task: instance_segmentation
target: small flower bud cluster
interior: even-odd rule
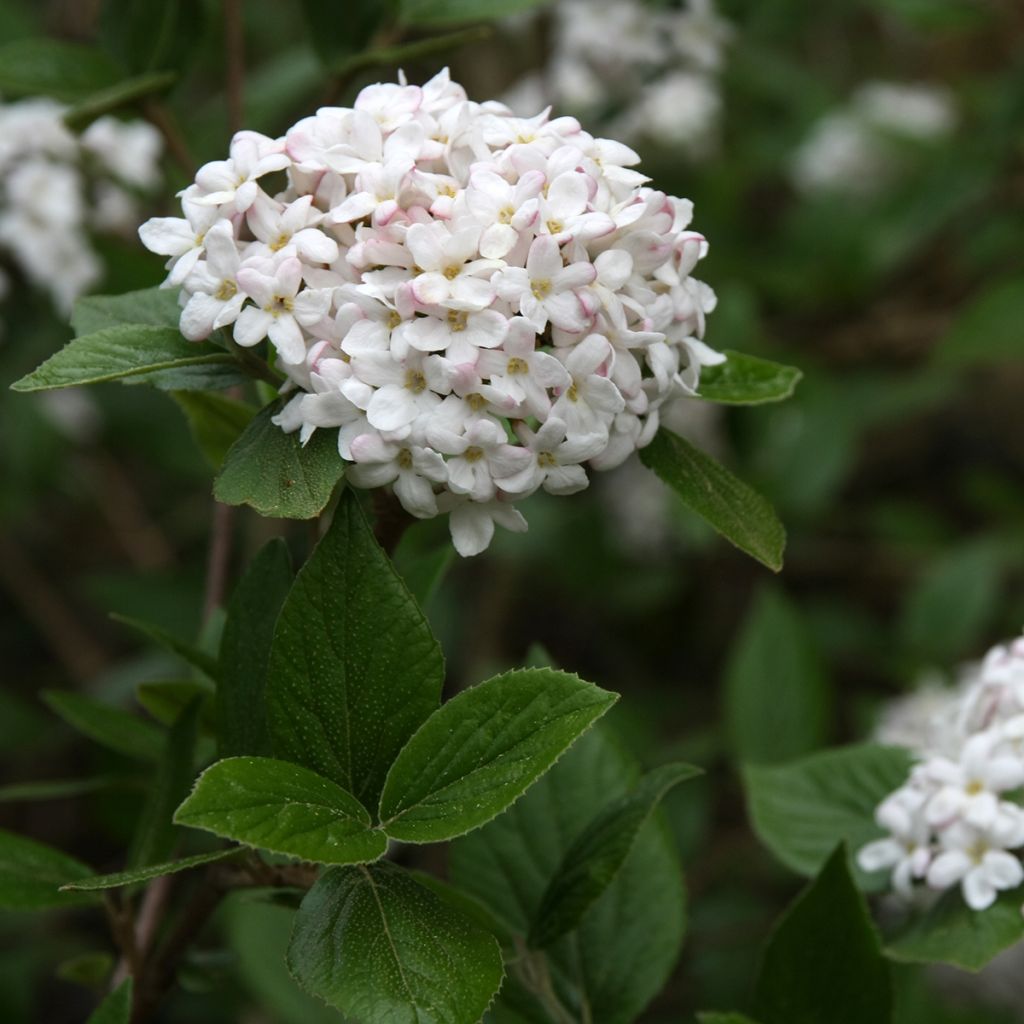
[[[50,99],[34,98],[0,105],[0,255],[7,257],[31,284],[48,293],[60,312],[68,314],[76,298],[98,281],[103,268],[90,239],[90,232],[129,232],[138,221],[136,191],[153,188],[159,180],[160,136],[150,125],[104,117],[94,122],[77,138],[63,123],[65,108]]]
[[[916,759],[907,782],[889,796],[877,807],[876,820],[890,834],[861,848],[857,859],[865,871],[891,869],[893,889],[908,897],[917,881],[936,891],[960,885],[965,901],[972,909],[981,910],[993,904],[1000,890],[1014,889],[1024,881],[1019,851],[1024,847],[1024,811],[1015,793],[1024,783],[1024,638],[1010,644],[992,649],[981,664],[967,676],[951,702],[937,702],[933,693],[921,707],[930,710],[930,718],[916,731],[923,743],[913,751]],[[901,732],[907,733],[906,715],[901,715]]]
[[[455,548],[466,556],[487,548],[496,524],[518,531],[527,525],[511,502],[541,489],[567,495],[588,486],[586,466],[610,469],[651,439],[658,426],[658,410],[672,395],[695,393],[701,367],[723,359],[700,340],[715,295],[689,274],[708,249],[703,236],[689,229],[692,204],[650,188],[626,145],[588,135],[573,117],[515,117],[499,103],[472,103],[444,71],[423,86],[380,84],[363,89],[352,108],[325,107],[275,140],[245,131],[234,136],[229,159],[204,166],[181,196],[185,218],[151,219],[139,232],[149,249],[169,257],[169,286],[182,288],[181,332],[196,340],[228,326],[241,347],[269,340],[294,396],[275,421],[306,441],[317,428],[337,427],[349,483],[362,487],[390,486],[405,509],[423,519],[448,511]]]

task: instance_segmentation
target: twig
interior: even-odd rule
[[[226,91],[229,132],[233,135],[242,128],[244,117],[244,29],[242,15],[242,0],[223,0],[226,71]]]
[[[202,616],[202,622],[206,623],[216,608],[223,604],[225,598],[232,543],[232,529],[235,516],[233,507],[214,501],[212,530],[207,565]]]
[[[144,115],[158,130],[163,138],[169,153],[187,179],[191,179],[195,173],[196,165],[185,140],[167,107],[161,102],[151,98],[143,101],[142,110]]]

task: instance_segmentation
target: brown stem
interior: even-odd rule
[[[374,532],[377,540],[389,557],[393,556],[399,542],[406,529],[412,524],[413,518],[407,513],[393,494],[380,487],[373,491],[372,503],[375,516],[374,523]]]
[[[168,108],[161,102],[150,97],[143,102],[142,109],[144,115],[158,130],[162,136],[172,158],[186,177],[191,179],[195,173],[196,165],[184,138]]]
[[[242,128],[244,117],[244,37],[242,11],[242,0],[224,0],[224,17],[226,76],[226,93],[229,131],[232,135]]]
[[[213,508],[213,523],[208,557],[202,616],[202,622],[207,622],[214,611],[224,603],[227,585],[228,569],[231,553],[232,529],[235,516],[234,507],[215,502]]]

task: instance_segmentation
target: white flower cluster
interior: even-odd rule
[[[631,140],[645,140],[687,150],[692,157],[702,157],[712,149],[722,106],[718,77],[732,26],[717,14],[711,0],[689,0],[679,8],[661,7],[637,0],[564,0],[551,11],[554,21],[551,52],[544,70],[522,79],[505,98],[513,109],[537,108],[548,96],[562,108],[592,120],[606,123],[611,134]]]
[[[715,300],[711,289],[689,276],[708,243],[689,227],[692,204],[647,187],[634,152],[617,142],[591,137],[573,117],[519,119],[498,103],[472,103],[445,70],[422,87],[402,83],[367,86],[351,108],[323,108],[275,140],[245,131],[234,136],[229,160],[205,165],[181,196],[186,217],[153,219],[139,231],[149,249],[170,257],[168,285],[182,287],[181,331],[192,340],[231,325],[236,344],[252,347],[269,337],[290,389],[301,388],[275,421],[307,440],[317,427],[337,427],[349,483],[363,487],[390,485],[406,510],[423,519],[448,510],[455,548],[466,556],[487,548],[496,523],[517,531],[527,524],[509,502],[538,490],[568,495],[588,485],[584,463],[602,470],[619,464],[657,430],[659,406],[676,393],[695,393],[701,367],[723,359],[699,340]],[[274,196],[262,187],[275,171],[285,182]]]
[[[794,156],[791,171],[794,183],[805,193],[837,192],[846,195],[870,196],[889,184],[901,169],[907,143],[933,143],[949,135],[955,127],[956,115],[952,98],[945,90],[931,85],[881,82],[868,82],[854,93],[845,107],[827,115],[817,122]]]
[[[61,313],[68,314],[75,299],[98,281],[103,268],[90,240],[90,231],[129,233],[138,222],[136,191],[157,185],[160,175],[158,163],[162,148],[160,135],[148,124],[105,117],[94,122],[78,138],[63,124],[64,107],[50,99],[34,98],[0,105],[0,255],[6,255],[31,284],[47,292]],[[9,287],[0,268],[0,296]]]
[[[911,732],[922,744],[913,750],[916,760],[906,783],[887,797],[876,810],[876,821],[891,834],[862,848],[857,856],[861,867],[868,871],[891,869],[894,890],[908,896],[917,880],[938,891],[960,884],[965,902],[976,911],[991,906],[1000,890],[1012,889],[1024,882],[1024,873],[1019,852],[1024,846],[1024,811],[1015,792],[1024,782],[1024,637],[1008,645],[995,647],[964,679],[953,700],[936,700],[934,693],[918,706],[929,719]],[[899,732],[907,735],[906,714],[901,714]]]

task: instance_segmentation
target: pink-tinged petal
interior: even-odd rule
[[[435,306],[447,301],[450,291],[450,284],[447,278],[442,274],[434,272],[427,272],[419,275],[412,280],[412,293],[418,303],[424,306]]]
[[[294,365],[304,362],[306,350],[305,339],[299,326],[292,316],[280,316],[272,319],[267,331],[268,336],[284,362]]]
[[[479,251],[481,256],[490,259],[500,259],[507,255],[515,245],[519,237],[518,232],[509,224],[496,223],[488,226],[480,236]]]
[[[566,367],[575,379],[580,379],[595,374],[612,355],[612,350],[610,344],[604,336],[599,334],[590,334],[571,350],[565,360]]]
[[[349,196],[338,206],[329,211],[327,218],[330,223],[339,224],[360,220],[370,215],[378,205],[378,201],[376,197],[367,192],[357,192]]]
[[[195,246],[195,232],[187,220],[180,218],[152,218],[139,227],[139,236],[144,246],[150,251],[160,255],[171,256],[180,256]]]
[[[442,351],[447,347],[451,338],[450,330],[446,322],[434,316],[416,317],[407,325],[404,335],[408,343],[411,347],[420,351],[429,352]]]
[[[399,453],[400,448],[398,444],[384,441],[380,434],[375,432],[371,432],[361,435],[352,441],[351,447],[352,459],[356,462],[392,462]]]
[[[585,307],[576,293],[571,290],[548,296],[543,302],[547,315],[555,327],[573,334],[581,333],[591,324],[592,316],[588,315]]]
[[[237,273],[237,281],[238,287],[262,307],[273,303],[277,286],[277,280],[273,277],[266,275],[251,267],[242,267]]]
[[[489,281],[478,278],[459,276],[452,281],[450,287],[450,293],[446,303],[449,307],[457,310],[470,311],[484,310],[493,303],[496,297],[496,291]]]
[[[258,307],[251,306],[242,310],[234,325],[233,336],[237,344],[244,347],[253,347],[266,337],[270,325],[273,319],[271,315]]]
[[[555,277],[563,268],[562,257],[557,243],[550,235],[541,235],[536,238],[531,245],[527,259],[526,268],[528,276],[531,281],[553,281]]]
[[[411,393],[408,389],[395,385],[389,385],[379,389],[374,395],[367,408],[367,418],[371,425],[378,429],[387,431],[398,430],[411,424],[418,414],[418,409]]]
[[[394,493],[406,511],[418,518],[424,519],[433,517],[438,513],[436,497],[429,482],[422,477],[410,472],[400,472],[394,484]]]
[[[393,482],[399,477],[398,467],[392,462],[384,463],[358,463],[349,467],[346,472],[346,481],[354,486],[365,489],[384,486]]]
[[[552,289],[557,292],[578,288],[588,285],[594,281],[597,275],[596,267],[592,264],[584,262],[577,262],[559,271],[552,279]]]
[[[408,230],[406,237],[406,243],[418,267],[425,271],[437,271],[443,268],[445,255],[442,242],[444,237],[434,224],[413,224]]]

